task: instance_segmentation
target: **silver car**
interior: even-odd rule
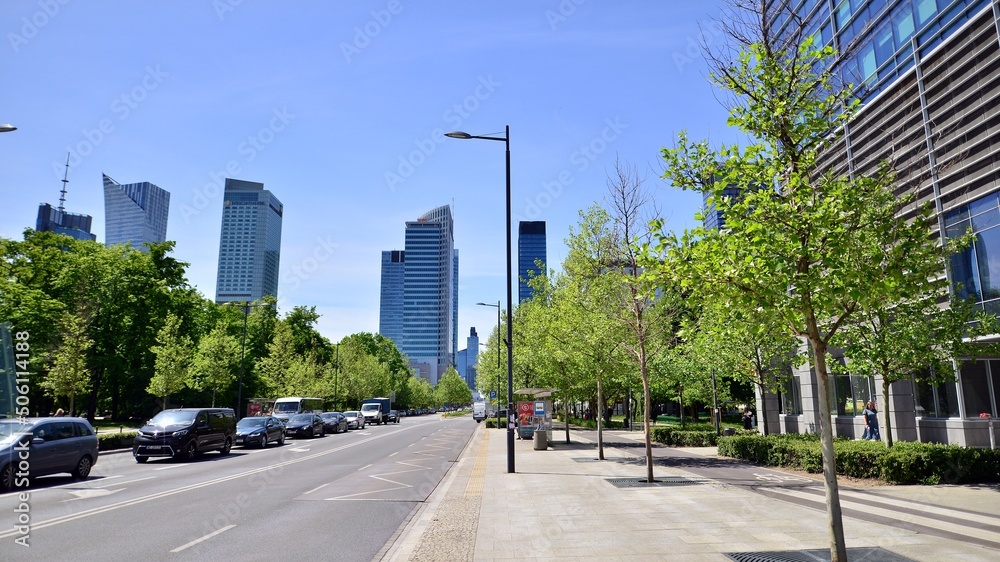
[[[73,417],[52,417],[48,418],[0,419],[0,490],[6,491],[16,487],[26,487],[30,478],[60,473],[69,473],[76,479],[86,479],[98,458],[98,439],[95,430],[86,419]]]
[[[365,425],[365,419],[361,412],[357,411],[345,411],[343,413],[348,423],[348,429],[364,429]]]

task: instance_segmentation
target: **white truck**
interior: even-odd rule
[[[483,421],[486,417],[486,402],[477,402],[473,404],[473,417],[478,423]]]
[[[371,423],[380,425],[388,422],[388,417],[391,406],[390,398],[378,397],[368,399],[363,402],[360,412],[365,418],[366,424]]]

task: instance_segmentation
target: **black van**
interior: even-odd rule
[[[228,455],[233,443],[236,427],[235,412],[230,408],[182,408],[161,411],[144,426],[140,429],[133,446],[133,454],[137,462],[142,463],[147,461],[149,457],[175,457],[190,460],[200,453],[211,450],[217,450],[223,455]]]

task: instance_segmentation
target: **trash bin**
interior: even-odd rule
[[[735,429],[731,427],[728,427],[723,429],[722,434],[725,436],[731,436],[735,434]]]
[[[533,446],[534,450],[546,450],[548,447],[547,430],[537,429],[534,432],[534,439]]]

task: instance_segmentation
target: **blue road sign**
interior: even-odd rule
[[[496,399],[497,395],[497,391],[495,390],[491,390],[490,393],[490,398],[491,400]]]

